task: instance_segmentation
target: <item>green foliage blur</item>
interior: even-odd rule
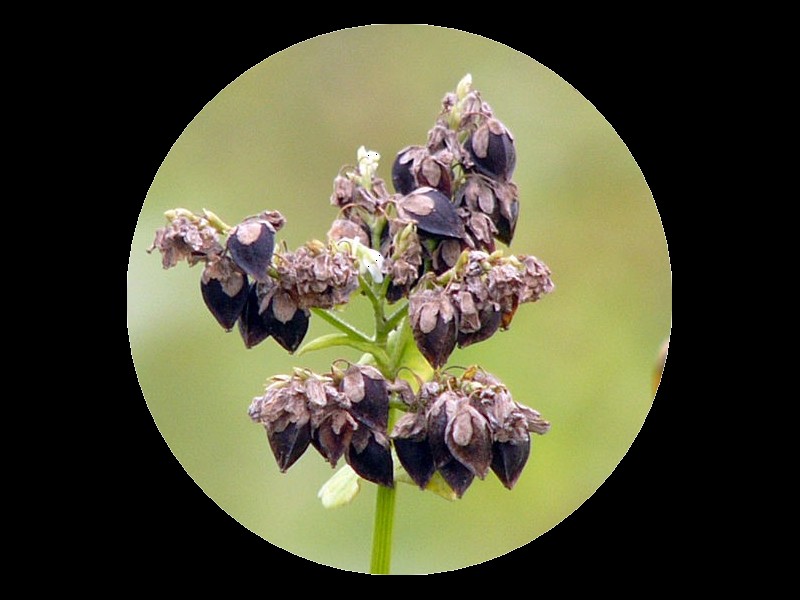
[[[398,489],[392,572],[429,573],[460,568],[495,558],[530,542],[565,519],[595,492],[624,456],[644,422],[653,401],[652,372],[671,325],[671,274],[665,236],[654,200],[635,159],[604,117],[573,87],[543,65],[501,44],[470,34],[428,26],[390,25],[343,30],[295,45],[252,67],[219,93],[186,128],[160,166],[144,203],[131,248],[128,281],[128,325],[135,368],[150,412],[177,460],[205,493],[242,526],[287,551],[325,565],[365,573],[369,566],[375,489],[367,483],[351,505],[326,511],[315,494],[334,471],[311,449],[285,475],[278,472],[262,427],[250,422],[246,410],[269,376],[302,366],[324,373],[335,358],[358,359],[356,351],[331,349],[294,359],[271,340],[246,351],[237,332],[224,333],[204,306],[199,290],[200,267],[163,270],[159,255],[145,253],[168,208],[211,209],[230,225],[265,208],[282,211],[288,223],[278,236],[291,250],[311,238],[323,239],[336,212],[329,202],[333,178],[344,164],[353,164],[359,145],[382,153],[379,175],[389,182],[393,155],[407,144],[422,144],[439,111],[441,98],[466,74],[515,136],[518,158],[514,180],[520,188],[521,213],[511,252],[536,255],[550,266],[557,289],[538,303],[521,305],[510,330],[452,355],[450,365],[480,364],[507,384],[515,399],[540,411],[553,425],[547,436],[534,436],[530,460],[515,490],[505,490],[493,474],[473,484],[461,500],[452,502],[403,484]],[[346,310],[346,317],[370,331],[368,301],[356,298]],[[333,330],[319,319],[313,319],[307,340]]]

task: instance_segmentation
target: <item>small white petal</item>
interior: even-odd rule
[[[345,505],[351,502],[360,491],[360,479],[356,472],[348,465],[345,465],[332,476],[320,489],[318,493],[318,497],[325,508],[334,508]]]

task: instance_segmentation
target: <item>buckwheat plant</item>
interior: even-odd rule
[[[275,241],[286,220],[278,211],[266,210],[231,227],[210,211],[169,210],[166,226],[158,230],[152,248],[160,251],[164,269],[185,260],[191,266],[201,263],[200,291],[207,308],[226,332],[237,327],[247,349],[270,339],[298,357],[310,351],[342,346],[357,350],[360,356],[353,362],[338,358],[326,374],[300,367],[268,379],[263,393],[252,400],[248,416],[263,427],[279,470],[284,473],[311,447],[333,466],[346,463],[318,492],[325,507],[349,503],[364,481],[378,485],[371,573],[389,573],[396,482],[405,482],[451,499],[461,498],[476,478],[484,479],[491,471],[508,490],[515,486],[530,455],[531,433],[545,434],[551,426],[537,411],[517,402],[499,378],[478,366],[446,368],[454,349],[488,341],[500,330],[508,330],[520,305],[535,302],[554,289],[548,266],[534,256],[506,254],[497,244],[511,245],[519,212],[519,192],[512,178],[516,162],[514,137],[475,89],[468,74],[442,101],[442,108],[424,144],[406,147],[396,154],[391,170],[392,194],[377,174],[380,154],[359,147],[356,166],[343,167],[334,179],[330,202],[338,210],[324,241],[312,240],[292,251]],[[342,308],[356,297],[366,298],[374,312],[374,331],[368,335],[347,322]],[[337,332],[304,342],[312,315],[329,323]]]

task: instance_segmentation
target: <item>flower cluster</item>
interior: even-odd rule
[[[364,479],[389,487],[393,486],[393,466],[389,441],[386,434],[389,409],[389,392],[387,383],[382,374],[371,366],[352,365],[344,371],[333,369],[330,374],[320,375],[297,368],[292,376],[273,376],[263,396],[254,399],[249,410],[250,417],[265,427],[270,445],[280,470],[284,472],[297,461],[310,444],[334,467],[343,455],[347,463]]]
[[[409,404],[410,411],[397,421],[391,435],[398,457],[406,472],[420,488],[425,488],[435,473],[439,473],[456,494],[460,498],[476,477],[483,479],[491,469],[508,490],[515,485],[529,456],[531,443],[529,433],[545,434],[551,426],[537,411],[515,402],[507,388],[494,376],[477,367],[470,367],[461,378],[442,376],[422,385],[419,392]]]
[[[209,311],[227,332],[237,326],[247,349],[271,337],[289,353],[297,350],[308,332],[312,311],[339,331],[307,342],[302,351],[345,345],[363,352],[360,362],[321,375],[302,368],[270,378],[263,395],[251,401],[249,417],[263,425],[280,471],[290,469],[311,445],[334,467],[342,457],[361,478],[391,488],[394,484],[393,448],[408,476],[423,489],[437,472],[459,498],[477,477],[483,480],[491,469],[508,489],[515,485],[530,454],[530,433],[544,434],[550,426],[536,411],[514,401],[505,385],[479,367],[468,368],[459,379],[443,370],[455,348],[489,340],[497,331],[509,328],[520,304],[535,302],[554,289],[549,267],[533,255],[505,255],[495,243],[511,244],[519,216],[519,192],[511,178],[517,162],[514,138],[465,76],[454,92],[447,94],[425,144],[406,147],[396,154],[391,167],[393,194],[378,173],[380,154],[360,147],[355,166],[344,166],[334,179],[330,202],[339,210],[323,242],[312,240],[291,252],[275,241],[286,220],[278,211],[265,211],[229,227],[213,213],[175,209],[166,213],[168,224],[157,231],[151,250],[160,250],[164,269],[185,261],[191,266],[202,263],[201,295]],[[375,312],[375,333],[370,337],[327,310],[348,303],[355,294],[367,296]],[[432,367],[416,392],[399,376],[409,351],[414,354],[414,346]],[[404,413],[389,432],[389,413],[390,404]],[[385,316],[384,306],[397,304],[393,316]]]

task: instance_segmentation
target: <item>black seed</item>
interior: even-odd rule
[[[413,333],[415,341],[419,350],[430,364],[437,369],[445,364],[456,345],[457,339],[457,328],[456,319],[454,318],[447,322],[439,315],[435,328],[427,334],[418,329],[414,329]]]
[[[349,445],[353,432],[352,427],[345,425],[338,434],[333,430],[330,418],[322,422],[319,427],[312,432],[311,443],[318,452],[334,467]]]
[[[232,229],[227,239],[227,248],[231,257],[240,269],[258,281],[265,281],[268,276],[268,270],[270,266],[274,248],[274,230],[268,222],[250,219],[243,222]]]
[[[230,331],[234,326],[242,313],[247,302],[249,287],[246,275],[238,275],[243,279],[241,289],[233,296],[229,296],[224,290],[220,281],[212,278],[206,283],[201,282],[201,294],[207,307],[218,322],[226,331]]]
[[[246,348],[252,348],[266,339],[270,336],[270,320],[265,313],[259,314],[260,301],[257,294],[256,289],[257,284],[253,283],[250,287],[246,303],[238,322],[240,333],[244,341]]]
[[[452,455],[446,443],[445,435],[448,419],[446,407],[443,402],[437,401],[432,407],[427,416],[427,439],[435,469],[439,468],[453,459]]]
[[[498,212],[497,218],[494,221],[497,228],[497,239],[507,245],[510,245],[514,235],[519,213],[519,203],[515,199],[509,206],[511,214],[511,219],[507,218]]]
[[[506,181],[510,179],[514,171],[516,160],[516,153],[513,140],[509,132],[497,121],[480,126],[465,142],[464,146],[472,159],[477,171],[490,177],[496,177]],[[488,141],[484,141],[479,144],[475,141],[477,137],[488,136]],[[476,150],[475,146],[485,146],[485,152]]]
[[[356,473],[364,479],[390,488],[394,485],[393,472],[393,463],[389,446],[380,444],[370,432],[368,443],[359,453],[352,443],[346,450],[346,460]]]
[[[303,425],[298,427],[295,423],[291,423],[281,432],[268,432],[268,439],[273,453],[276,459],[280,471],[284,472],[295,463],[306,450],[310,442],[311,437],[310,426],[310,422],[307,422]]]
[[[418,440],[410,439],[394,438],[394,444],[398,458],[402,466],[414,482],[422,489],[426,487],[435,471],[434,461],[430,445],[426,439]]]
[[[443,478],[453,490],[456,494],[458,498],[461,498],[474,479],[474,474],[466,467],[453,457],[452,459],[437,469]]]
[[[272,299],[264,312],[267,324],[267,329],[279,345],[292,354],[298,348],[305,336],[309,327],[310,311],[303,309],[297,309],[291,319],[285,323],[282,322],[274,316],[272,304]]]
[[[506,488],[512,489],[516,483],[528,459],[530,452],[530,438],[519,442],[494,442],[492,452],[492,459],[491,468]]]
[[[417,230],[424,235],[462,239],[465,235],[464,224],[450,198],[438,190],[430,187],[421,187],[408,194],[399,200],[397,206],[401,215],[414,220],[417,225]]]
[[[388,424],[389,404],[389,395],[385,379],[373,379],[362,373],[365,395],[360,401],[352,403],[350,411],[352,414],[371,428],[381,430],[386,430]]]
[[[391,177],[394,188],[399,193],[405,195],[410,193],[418,186],[412,172],[413,160],[409,160],[403,163],[400,158],[405,154],[401,151],[396,157],[393,164]]]

